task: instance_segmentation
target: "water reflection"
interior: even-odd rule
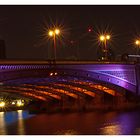
[[[17,111],[18,115],[18,134],[20,135],[24,135],[25,133],[24,123],[23,116],[23,110],[19,110]]]
[[[5,122],[4,118],[5,120],[4,113],[5,112],[0,112],[0,134],[2,135],[6,135],[6,131]]]
[[[116,119],[112,121],[117,122],[119,122],[120,123],[122,128],[121,131],[122,134],[134,134],[135,128],[136,125],[137,127],[137,124],[134,124],[138,122],[136,121],[140,122],[137,120],[137,116],[139,116],[139,114],[135,114],[134,112],[130,112],[128,113],[124,113],[117,116],[119,117],[115,118]]]
[[[0,112],[0,135],[13,134],[23,135],[27,134],[32,135],[36,134],[41,135],[79,135],[84,134],[93,135],[97,134],[104,135],[113,135],[140,134],[140,111],[126,112],[119,112],[121,113],[113,112],[97,112],[73,113],[69,113],[43,114],[39,114],[32,117],[34,115],[30,115],[27,111],[17,110],[19,111],[9,112]]]
[[[99,133],[106,135],[118,135],[122,134],[122,131],[121,126],[122,125],[118,124],[114,123],[116,124],[110,123],[109,122],[108,126],[106,126],[102,128],[101,127],[101,132]]]
[[[30,115],[27,111],[17,110],[19,111],[4,112],[0,112],[0,135],[16,134],[23,135],[25,134],[25,127],[24,120],[33,116],[34,115]]]

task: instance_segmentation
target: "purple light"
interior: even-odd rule
[[[86,64],[81,64],[81,62],[78,63],[80,64],[73,64],[76,62],[74,62],[70,64],[59,64],[57,65],[57,69],[60,69],[64,71],[65,73],[65,69],[73,73],[75,70],[77,74],[78,73],[81,73],[81,75],[84,74],[87,76],[88,75],[90,75],[91,78],[110,83],[115,85],[120,86],[133,92],[136,92],[136,80],[135,65],[119,64],[88,64],[88,62],[84,63]],[[41,65],[33,64],[3,64],[1,65],[0,66],[0,81],[7,80],[6,78],[10,79],[8,78],[11,76],[11,78],[18,78],[17,76],[19,73],[19,79],[20,77],[20,70],[25,70],[25,71],[30,77],[28,70],[33,70],[37,71],[39,69],[45,69],[45,70],[49,68],[49,64],[39,64]],[[18,73],[16,76],[16,72],[13,76],[12,71],[18,71]],[[57,75],[57,73],[54,73],[54,75]],[[96,77],[99,75],[100,78]],[[7,73],[7,74],[5,73],[6,71]],[[9,76],[6,75],[8,74]],[[11,74],[10,73],[11,70]],[[31,74],[32,76],[32,73]]]

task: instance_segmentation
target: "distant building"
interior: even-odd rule
[[[5,41],[4,40],[0,40],[0,59],[6,59],[6,50]]]

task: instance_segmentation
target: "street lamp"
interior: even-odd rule
[[[51,37],[53,37],[54,51],[54,60],[56,60],[56,35],[59,35],[60,34],[60,30],[57,28],[53,30],[49,30],[48,35]]]
[[[107,60],[108,59],[107,52],[108,54],[107,49],[107,41],[110,40],[111,36],[107,34],[108,35],[101,35],[99,38],[100,41],[104,43],[104,47],[103,51],[105,52],[105,58],[103,59]]]
[[[138,46],[136,50],[137,52],[136,53],[138,54],[138,51],[140,47],[140,40],[136,40],[135,43],[136,46]]]

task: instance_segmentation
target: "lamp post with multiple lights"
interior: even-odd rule
[[[57,28],[53,30],[49,30],[48,35],[51,37],[53,37],[53,44],[54,46],[53,45],[54,49],[54,60],[56,60],[56,35],[57,37],[60,33],[60,30]]]
[[[105,57],[102,59],[107,60],[108,60],[108,54],[107,41],[110,40],[111,36],[108,34],[106,35],[102,35],[99,37],[100,41],[104,43],[103,53],[104,52],[105,53]]]

